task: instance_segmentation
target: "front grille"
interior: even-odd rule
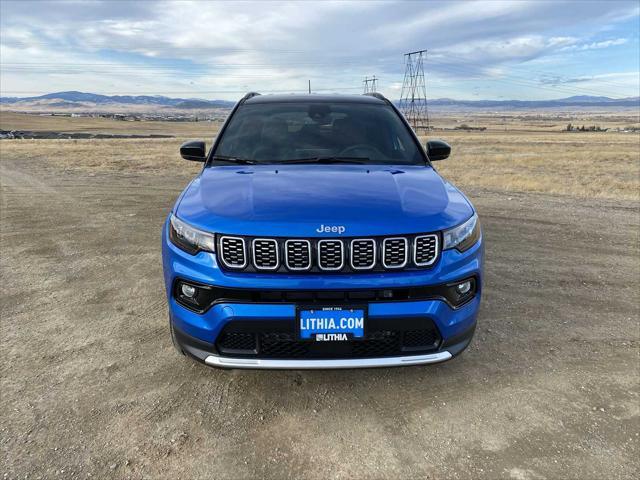
[[[318,243],[318,264],[321,270],[340,270],[344,265],[344,248],[342,240],[320,240]]]
[[[245,237],[221,235],[218,239],[218,254],[222,268],[255,272],[318,272],[329,273],[352,272],[379,272],[387,270],[412,270],[429,268],[436,263],[439,257],[441,243],[439,233],[430,234],[344,239],[265,238]]]
[[[407,264],[408,248],[408,243],[406,238],[398,237],[393,238],[386,238],[383,242],[383,265],[387,268],[402,268]]]
[[[414,319],[403,318],[399,319],[371,319],[367,320],[367,332],[364,339],[338,342],[317,342],[305,340],[299,340],[291,322],[281,321],[231,321],[219,336],[216,345],[221,354],[252,358],[293,359],[324,359],[384,357],[433,352],[439,348],[441,338],[436,326],[431,320],[426,318]]]
[[[243,238],[238,237],[222,236],[220,239],[221,259],[226,266],[230,268],[243,268],[247,266],[247,261],[245,241]]]
[[[253,249],[253,261],[256,268],[260,270],[274,270],[278,268],[279,264],[278,242],[273,239],[254,239],[252,243]]]

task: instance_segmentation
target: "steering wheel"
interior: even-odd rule
[[[357,144],[344,148],[337,156],[344,157],[365,157],[369,158],[378,159],[385,158],[385,156],[379,149],[374,146],[367,144]]]

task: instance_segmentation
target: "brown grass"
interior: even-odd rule
[[[434,133],[431,137],[439,137],[451,143],[453,150],[451,158],[434,164],[439,172],[461,188],[476,187],[503,191],[536,192],[586,197],[638,200],[640,196],[640,135],[625,133],[579,133],[527,131],[494,131],[481,132],[442,131]],[[0,158],[14,157],[37,160],[68,171],[81,170],[120,172],[143,172],[150,175],[195,174],[201,165],[180,159],[177,148],[186,138],[205,138],[209,143],[217,127],[198,123],[136,122],[137,132],[151,129],[156,133],[179,133],[180,137],[167,139],[49,140],[0,140]],[[90,120],[90,126],[95,126],[94,119],[62,119],[67,120]],[[166,123],[167,130],[160,129]]]
[[[452,156],[448,160],[434,163],[441,174],[460,187],[470,186],[509,191],[525,191],[561,194],[584,197],[640,199],[640,135],[616,133],[525,133],[501,133],[491,132],[477,133],[443,132],[442,137],[452,144]]]

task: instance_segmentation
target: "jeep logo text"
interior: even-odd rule
[[[319,233],[336,233],[341,234],[345,232],[346,228],[343,226],[330,226],[321,224],[319,228],[315,230]]]

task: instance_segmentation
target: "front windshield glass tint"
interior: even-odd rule
[[[232,159],[247,160],[258,163],[282,163],[318,159],[349,159],[373,164],[424,165],[425,161],[409,131],[393,109],[387,105],[348,103],[312,103],[293,102],[285,103],[246,105],[239,107],[228,125],[214,155]]]

